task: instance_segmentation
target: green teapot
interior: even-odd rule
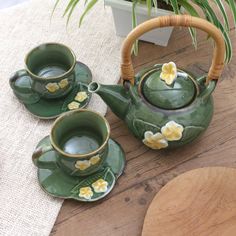
[[[219,29],[207,21],[202,19],[185,15],[179,16],[173,15],[155,18],[141,24],[132,31],[128,35],[123,44],[122,53],[121,76],[123,80],[123,85],[104,85],[93,82],[89,84],[88,88],[89,92],[98,94],[117,116],[125,121],[130,129],[136,137],[142,140],[145,145],[153,149],[157,149],[178,147],[191,142],[201,135],[209,125],[213,115],[213,100],[211,95],[215,88],[217,81],[221,74],[224,66],[225,46],[223,37]],[[198,78],[194,78],[185,71],[177,68],[175,62],[166,63],[162,65],[158,64],[150,68],[144,69],[135,75],[131,59],[132,47],[135,41],[143,34],[153,29],[168,26],[194,27],[202,30],[208,33],[214,39],[215,43],[214,54],[211,67],[207,76],[202,76]]]

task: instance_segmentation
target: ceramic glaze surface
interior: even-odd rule
[[[192,17],[188,15],[171,15],[151,19],[139,25],[130,32],[124,41],[121,52],[121,58],[120,73],[123,85],[112,86],[106,85],[100,85],[94,82],[89,85],[88,90],[99,95],[117,116],[124,120],[135,136],[142,140],[145,145],[153,149],[157,149],[178,147],[191,142],[197,138],[208,126],[211,120],[213,112],[213,103],[211,94],[215,88],[217,81],[221,75],[224,67],[226,49],[223,35],[219,29],[207,21],[196,17]],[[170,27],[171,26],[191,27],[203,30],[214,40],[214,51],[211,66],[207,75],[199,78],[194,78],[185,71],[178,69],[176,64],[172,61],[145,69],[136,75],[132,60],[132,54],[133,46],[138,38],[147,33],[158,28]]]
[[[161,67],[149,72],[142,77],[142,81],[140,84],[140,91],[145,99],[150,103],[155,106],[164,109],[178,109],[184,107],[189,104],[194,100],[197,90],[196,86],[193,81],[188,74],[183,71],[179,70],[177,71],[175,80],[169,85],[164,81],[160,77],[161,71]]]
[[[63,74],[67,71],[65,67],[63,66],[65,65],[56,65],[52,64],[54,65],[49,65],[45,66],[42,68],[37,72],[35,73],[39,76],[46,79],[48,78],[55,77],[59,76]]]
[[[76,107],[72,107],[72,109],[77,109],[86,107],[91,99],[91,95],[88,91],[87,86],[92,80],[92,75],[90,69],[84,64],[80,62],[77,62],[75,68],[75,82],[73,88],[70,93],[63,97],[58,99],[47,99],[43,98],[37,93],[32,89],[32,79],[25,70],[21,70],[15,73],[15,74],[10,80],[10,84],[12,88],[14,93],[18,99],[20,101],[24,104],[27,110],[35,116],[44,119],[51,119],[55,118],[62,113],[71,110],[69,104],[76,102]],[[63,84],[56,84],[56,87],[59,88]]]
[[[40,146],[38,146],[33,154],[32,158],[35,165],[40,168],[48,168],[44,161],[44,157],[47,152],[55,151],[58,157],[57,162],[58,166],[67,174],[73,176],[88,176],[100,170],[107,158],[108,151],[108,142],[110,134],[110,128],[108,123],[104,117],[97,113],[89,110],[75,110],[77,111],[72,111],[65,114],[60,117],[55,121],[51,130],[50,138],[50,142],[45,142]],[[55,166],[53,162],[50,165]]]
[[[32,90],[37,93],[43,98],[52,99],[63,97],[71,91],[73,87],[75,79],[75,75],[74,70],[76,63],[76,59],[74,54],[71,49],[66,46],[62,44],[56,43],[47,43],[38,46],[30,51],[27,55],[25,59],[25,67],[27,72],[31,78],[32,82]]]
[[[98,136],[95,135],[94,132],[86,130],[80,130],[71,132],[63,138],[63,140],[61,144],[62,150],[70,154],[84,154],[92,152],[99,148],[99,147],[102,143],[102,138]]]
[[[190,77],[187,72],[181,71],[181,76],[177,78],[177,85],[183,84],[181,91],[171,91],[170,93],[164,89],[163,90],[167,99],[161,99],[156,103],[163,107],[171,107],[172,109],[165,109],[155,106],[148,101],[140,91],[140,82],[143,77],[144,76],[151,71],[157,74],[156,70],[160,69],[160,65],[155,65],[154,67],[145,69],[136,75],[134,86],[130,85],[127,90],[121,85],[107,85],[95,84],[93,81],[89,86],[89,91],[97,93],[108,105],[117,116],[124,120],[133,134],[151,148],[155,149],[170,148],[178,147],[191,142],[201,135],[208,126],[212,118],[213,112],[213,100],[211,94],[215,88],[216,82],[212,80],[206,87],[205,82],[205,77],[198,78],[193,81],[186,77]],[[153,94],[153,90],[147,89],[145,95],[151,99],[155,100],[159,98],[163,98],[158,89],[155,93],[155,97]],[[150,81],[144,87],[146,88],[153,83],[154,77],[149,77]],[[160,81],[156,84],[164,86],[163,81]],[[182,82],[187,79],[187,83]],[[151,88],[155,87],[156,85],[152,85]],[[179,95],[183,96],[178,99]],[[189,88],[191,91],[187,92]],[[176,109],[173,109],[176,105]],[[170,88],[172,89],[174,85]]]
[[[58,159],[59,157],[56,152],[52,151],[45,154],[43,158],[45,165],[43,169],[38,168],[38,177],[39,183],[43,190],[47,193],[55,197],[65,198],[69,198],[74,199],[79,201],[88,202],[96,201],[103,198],[113,189],[116,182],[119,177],[123,172],[125,165],[125,157],[124,153],[122,149],[118,143],[111,139],[108,142],[108,152],[106,161],[103,163],[103,167],[97,172],[88,176],[84,177],[78,177],[69,175],[62,171],[58,164]],[[49,135],[39,142],[38,147],[44,146],[50,143]]]

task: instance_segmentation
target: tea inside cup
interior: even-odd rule
[[[65,114],[56,120],[51,132],[51,140],[52,144],[56,150],[60,153],[65,156],[74,157],[78,157],[81,155],[91,154],[96,153],[104,147],[109,139],[110,131],[109,125],[105,118],[100,115],[99,114],[89,110],[76,110]]]

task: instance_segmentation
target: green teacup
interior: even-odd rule
[[[50,99],[62,97],[69,93],[73,87],[75,79],[75,74],[74,70],[76,63],[76,59],[75,55],[71,49],[66,46],[62,44],[56,43],[47,43],[38,46],[30,51],[26,56],[25,61],[25,72],[21,71],[21,74],[29,75],[31,79],[31,88],[33,92],[43,98]],[[16,93],[23,94],[27,95],[28,87],[21,86],[17,86],[13,77],[10,81],[11,86]]]
[[[68,112],[59,117],[55,122],[51,130],[50,139],[50,143],[38,147],[32,156],[34,164],[39,168],[46,169],[53,169],[56,165],[58,166],[69,175],[78,176],[84,176],[89,175],[101,169],[107,157],[108,149],[108,142],[110,134],[110,127],[106,119],[98,113],[84,109]],[[44,155],[51,151],[57,152],[57,160],[44,161]]]

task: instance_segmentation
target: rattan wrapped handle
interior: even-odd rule
[[[129,81],[134,85],[134,76],[135,76],[131,57],[132,47],[134,43],[139,37],[145,33],[157,28],[160,28],[172,26],[193,27],[202,30],[206,32],[214,39],[215,43],[214,53],[211,66],[208,74],[207,81],[208,82],[211,80],[217,80],[220,76],[222,72],[224,66],[225,50],[225,43],[221,31],[217,27],[205,20],[200,18],[194,17],[187,15],[170,15],[168,16],[164,16],[152,19],[145,22],[139,25],[129,33],[123,44],[122,49],[121,78],[125,81]]]

